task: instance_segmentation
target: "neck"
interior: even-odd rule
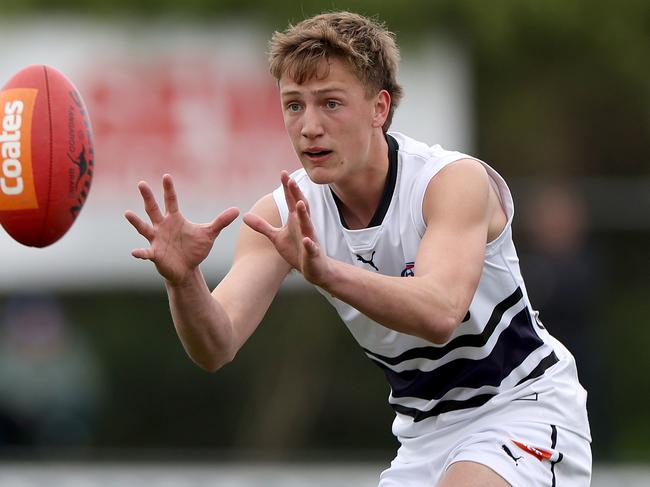
[[[383,131],[373,145],[366,165],[352,175],[348,174],[345,180],[329,185],[340,201],[340,210],[349,229],[358,229],[367,227],[376,211],[382,198],[386,183],[389,165],[388,152],[388,147]]]

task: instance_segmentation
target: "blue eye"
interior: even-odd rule
[[[337,101],[333,100],[328,100],[326,104],[327,108],[332,109],[338,108],[340,105],[341,104]]]
[[[299,103],[295,103],[289,103],[287,106],[287,110],[291,112],[295,112],[299,111],[301,107]]]

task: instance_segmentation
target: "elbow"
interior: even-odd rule
[[[196,365],[198,365],[204,372],[211,373],[215,373],[229,362],[223,361],[194,361]]]
[[[208,373],[214,373],[218,371],[230,362],[230,360],[205,360],[199,361],[195,360],[194,362],[204,371]]]
[[[448,342],[451,338],[454,332],[462,320],[457,313],[450,311],[434,319],[430,319],[426,326],[427,334],[426,339],[436,345],[442,345]]]
[[[192,358],[195,364],[200,367],[204,371],[210,373],[215,373],[233,360],[235,354],[234,354],[215,355],[217,354],[206,357],[198,358]]]

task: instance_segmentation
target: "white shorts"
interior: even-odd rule
[[[555,366],[551,372],[524,389],[531,395],[470,412],[456,423],[442,417],[432,420],[429,428],[423,428],[418,435],[400,437],[401,446],[389,469],[381,473],[379,487],[434,487],[451,464],[461,461],[477,462],[490,468],[515,487],[589,487],[591,475],[591,454],[589,429],[584,404],[585,395],[575,376],[575,367],[572,361],[563,361]]]
[[[541,423],[531,423],[513,422],[477,429],[467,436],[463,428],[455,438],[439,438],[428,445],[429,458],[423,459],[421,450],[414,460],[409,453],[410,446],[402,446],[389,468],[381,474],[379,487],[434,487],[451,464],[461,461],[471,461],[485,465],[503,477],[513,487],[589,487],[591,475],[591,453],[589,440],[560,427]]]

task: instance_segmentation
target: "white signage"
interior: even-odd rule
[[[199,29],[192,25],[161,25],[145,28],[138,24],[98,24],[73,18],[37,21],[33,20],[0,24],[5,54],[0,59],[0,86],[16,72],[30,64],[49,64],[66,74],[82,93],[89,111],[95,135],[95,173],[90,195],[75,225],[60,241],[45,249],[23,248],[0,229],[0,253],[3,263],[0,273],[0,290],[160,285],[152,265],[131,258],[130,249],[147,244],[122,217],[127,208],[144,215],[136,184],[146,179],[160,196],[160,179],[165,172],[174,176],[183,212],[194,221],[208,221],[227,206],[239,206],[245,212],[258,198],[277,187],[281,169],[293,170],[300,166],[284,130],[275,82],[269,73],[266,60],[267,34],[249,25],[216,25]],[[469,151],[472,139],[467,67],[465,54],[452,44],[428,42],[415,52],[404,52],[400,76],[406,95],[395,115],[393,128],[428,142]],[[223,233],[203,268],[209,279],[225,272],[230,261],[239,220]]]

